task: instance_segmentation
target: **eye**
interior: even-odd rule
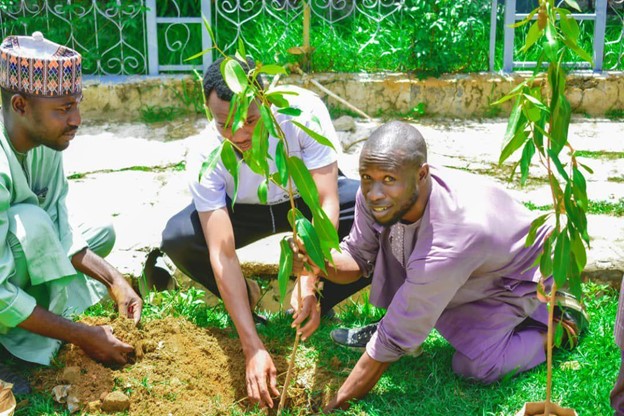
[[[393,177],[389,176],[385,176],[383,180],[385,184],[386,183],[394,183],[396,179]]]
[[[370,176],[366,174],[362,174],[361,176],[361,180],[363,181],[366,180],[366,181],[370,180]]]
[[[256,117],[251,117],[246,120],[246,124],[249,125],[253,124],[254,123],[255,123],[258,118]]]

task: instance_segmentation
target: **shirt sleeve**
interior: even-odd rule
[[[189,189],[191,193],[195,207],[198,212],[205,212],[217,210],[226,206],[226,181],[223,170],[221,166],[221,162],[218,162],[214,170],[204,174],[201,178],[199,177],[203,164],[210,152],[195,154],[189,158],[188,165],[188,171],[190,176],[188,177]]]
[[[353,225],[348,236],[344,238],[340,245],[341,250],[347,252],[357,263],[364,277],[371,277],[375,264],[375,260],[379,251],[379,233],[374,224],[374,220],[364,203],[364,199],[359,188],[356,195],[356,201]]]
[[[335,149],[320,143],[302,130],[296,127],[299,131],[299,138],[302,154],[302,159],[307,167],[311,170],[323,167],[337,161],[337,153],[340,149],[340,143],[336,132],[328,112],[323,102],[317,96],[310,94],[311,96],[307,98],[310,102],[310,108],[313,109],[311,116],[305,118],[305,120],[298,119],[298,121],[304,121],[304,125],[308,128],[324,136],[333,144]]]
[[[17,286],[9,281],[15,272],[15,264],[13,256],[8,240],[8,209],[10,205],[10,193],[0,178],[0,326],[9,327],[15,327],[31,315],[36,305],[35,299]]]
[[[376,332],[367,345],[366,349],[368,354],[374,359],[381,362],[392,362],[397,360],[403,355],[416,350],[421,345],[435,325],[440,316],[460,288],[467,280],[480,261],[478,257],[454,253],[449,255],[441,250],[431,250],[425,258],[409,260],[406,279],[393,298],[388,308],[385,316],[380,323]]]
[[[60,242],[70,259],[73,255],[89,246],[87,242],[82,235],[77,226],[73,221],[68,212],[66,201],[69,189],[68,181],[65,175],[61,155],[57,151],[58,163],[55,170],[54,179],[50,189],[60,189],[60,193],[56,205],[57,218],[56,219],[59,230]]]

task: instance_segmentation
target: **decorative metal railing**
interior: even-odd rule
[[[311,42],[316,51],[313,57],[315,70],[333,70],[336,62],[351,71],[413,71],[423,73],[492,70],[510,71],[532,65],[514,54],[514,39],[522,33],[507,26],[526,15],[526,10],[536,0],[483,0],[448,2],[419,0],[218,0],[0,0],[0,31],[3,37],[9,34],[29,34],[40,29],[48,38],[72,47],[84,55],[84,73],[104,75],[155,74],[205,68],[214,56],[212,52],[188,62],[187,58],[213,45],[202,23],[202,15],[212,24],[218,46],[227,53],[232,53],[241,38],[250,52],[262,61],[296,62],[297,58],[289,55],[289,50],[304,44],[304,2],[310,7],[312,26]],[[576,16],[592,27],[595,70],[622,68],[624,52],[624,0],[577,0],[589,10]],[[464,47],[451,51],[437,40],[446,35],[451,47],[455,34],[450,32],[462,26]],[[455,22],[449,10],[454,7],[464,7],[465,16]],[[423,27],[414,27],[415,16],[424,16]],[[467,65],[446,65],[457,59],[467,60]]]
[[[29,34],[37,30],[42,31],[49,38],[72,47],[83,55],[83,72],[107,75],[125,75],[147,72],[145,25],[144,15],[146,10],[143,1],[98,1],[94,0],[80,1],[8,1],[4,0],[0,5],[0,28],[3,38],[10,34]],[[75,23],[85,20],[92,21],[90,26]]]

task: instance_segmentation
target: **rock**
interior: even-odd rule
[[[337,119],[333,121],[334,128],[338,131],[355,131],[356,127],[356,124],[354,118],[349,116],[342,116]]]
[[[123,393],[119,391],[114,391],[106,395],[101,405],[101,410],[105,412],[111,413],[116,412],[120,412],[128,410],[130,406],[130,398]]]
[[[81,372],[80,367],[76,366],[65,367],[61,376],[61,381],[68,384],[75,384],[80,380]]]
[[[102,402],[100,400],[96,400],[88,403],[85,410],[89,413],[97,413],[101,410],[101,406]]]
[[[52,388],[52,395],[55,401],[59,403],[65,403],[71,387],[70,385],[58,385]]]

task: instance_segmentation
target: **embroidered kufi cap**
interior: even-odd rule
[[[5,38],[0,46],[0,87],[15,92],[25,93],[30,95],[51,97],[69,95],[81,92],[82,86],[81,55],[73,49],[57,44],[44,38],[41,32],[34,32],[32,36],[9,36]]]

